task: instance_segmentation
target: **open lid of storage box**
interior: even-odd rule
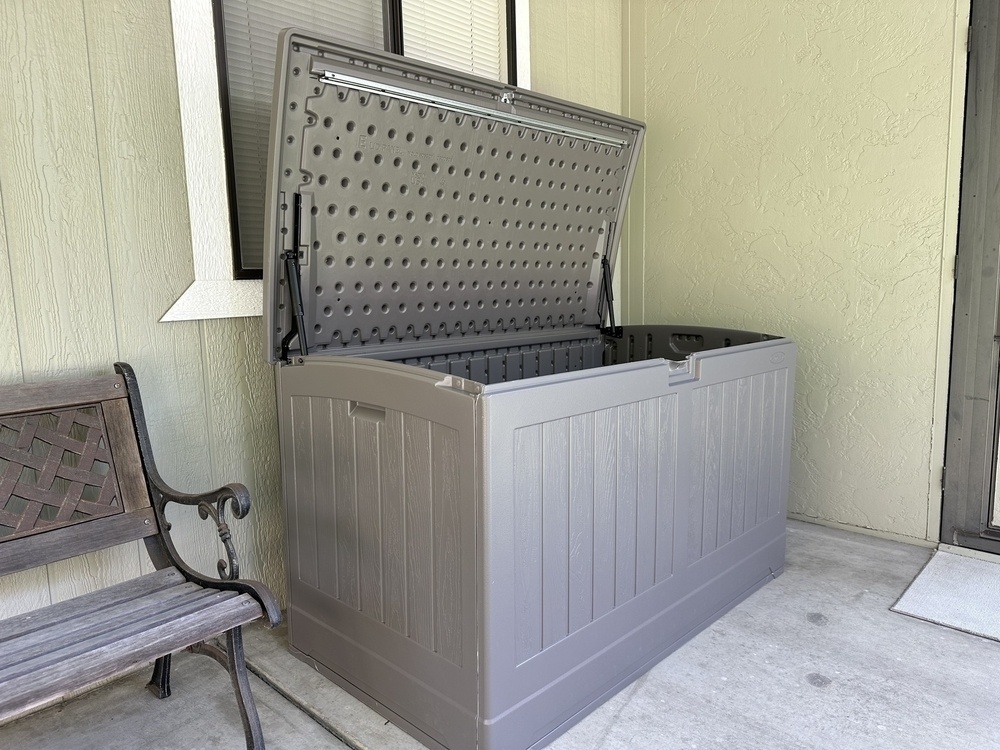
[[[264,313],[266,358],[272,362],[324,352],[402,358],[414,352],[495,348],[597,335],[607,311],[611,278],[627,197],[643,134],[643,123],[376,50],[353,47],[288,29],[279,38],[266,192]]]

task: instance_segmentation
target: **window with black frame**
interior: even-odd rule
[[[356,44],[377,48],[516,85],[513,37],[514,27],[514,0],[213,0],[233,243],[236,278],[260,278],[262,274],[263,220],[271,103],[277,34],[285,27],[296,27]]]

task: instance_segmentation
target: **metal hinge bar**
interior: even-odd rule
[[[286,283],[292,305],[293,316],[291,330],[281,339],[281,347],[280,358],[287,363],[290,343],[293,338],[297,336],[301,355],[308,355],[308,350],[305,334],[305,324],[303,303],[301,289],[301,279],[299,255],[299,249],[302,243],[302,218],[303,202],[301,193],[295,193],[293,205],[293,250],[284,252]],[[308,202],[311,208],[312,199],[310,195]]]
[[[629,144],[627,140],[585,130],[533,117],[491,109],[480,105],[433,95],[387,83],[383,83],[330,70],[319,70],[319,81],[324,84],[340,86],[378,95],[385,95],[401,100],[476,117],[481,117],[507,124],[534,129],[571,138],[588,141],[615,148],[623,148]],[[498,99],[513,106],[513,95],[505,102],[503,93]]]
[[[313,225],[312,214],[314,203],[312,193],[303,192],[296,195],[298,196],[296,217],[297,235],[296,240],[300,265],[308,266],[313,242]]]
[[[616,338],[622,338],[623,330],[621,326],[616,325],[613,302],[612,277],[609,257],[612,250],[611,244],[615,233],[615,222],[611,222],[607,228],[605,252],[601,259],[601,272],[602,270],[600,293],[600,301],[597,308],[601,313],[601,320],[603,324],[604,314],[604,308],[606,306],[609,326],[601,328],[601,332]]]

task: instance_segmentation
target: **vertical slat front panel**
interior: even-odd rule
[[[520,427],[514,431],[513,518],[515,552],[512,557],[515,584],[516,656],[518,664],[552,646],[672,575],[677,434],[676,396],[671,395]]]
[[[639,403],[637,480],[635,593],[639,594],[653,586],[656,580],[656,543],[658,506],[663,497],[659,491],[659,462],[660,457],[659,424],[659,404],[657,400],[648,400]]]
[[[311,404],[314,477],[312,488],[315,494],[315,527],[318,588],[335,597],[339,596],[336,510],[332,494],[336,482],[335,475],[333,404],[329,399],[311,398]],[[299,439],[306,438],[310,433],[302,432]]]
[[[489,387],[484,394],[483,631],[480,643],[484,685],[480,706],[486,734],[499,739],[495,747],[529,747],[554,728],[546,722],[561,709],[566,715],[634,675],[775,574],[783,567],[784,519],[774,516],[745,533],[736,485],[752,485],[752,525],[756,523],[759,491],[780,492],[786,465],[776,457],[772,443],[779,440],[787,451],[787,432],[776,438],[769,433],[780,425],[761,418],[767,391],[790,398],[772,369],[795,355],[792,346],[764,343],[731,352],[706,352],[684,366],[656,361],[639,368],[635,362],[552,383],[520,383]],[[759,456],[763,442],[764,456],[751,481],[737,478]],[[762,490],[760,473],[773,475]],[[560,630],[565,601],[566,635]],[[738,534],[733,533],[736,515],[741,519]]]
[[[433,570],[435,651],[454,664],[462,666],[461,595],[461,517],[460,488],[458,484],[460,448],[457,431],[432,422],[431,429],[434,519],[433,531],[434,563]]]
[[[288,504],[294,532],[291,552],[296,578],[436,653],[459,667],[463,663],[461,531],[464,513],[459,483],[461,446],[457,430],[397,411],[372,409],[347,400],[298,396],[290,397],[292,465],[288,473],[293,501]]]
[[[638,424],[638,403],[630,403],[618,407],[618,489],[616,498],[615,551],[615,606],[619,606],[635,596],[637,514]]]
[[[542,650],[542,496],[541,425],[533,425],[516,430],[514,437],[514,456],[516,469],[514,479],[514,577],[516,612],[515,654],[517,663],[522,663]]]
[[[722,386],[716,386],[709,389],[707,395],[707,407],[704,424],[706,452],[705,459],[703,510],[701,550],[701,556],[709,554],[717,549],[718,539],[719,508],[722,466],[722,444],[724,439],[725,421],[724,390]]]
[[[357,472],[357,493],[360,599],[360,610],[377,621],[383,620],[382,587],[382,536],[379,449],[380,421],[354,417],[351,422],[354,429]]]
[[[771,482],[776,479],[773,469],[775,442],[776,437],[774,432],[776,399],[775,389],[776,383],[776,373],[772,371],[759,376],[762,380],[761,423],[760,449],[761,453],[760,460],[761,471],[758,480],[758,501],[756,519],[756,524],[763,523],[768,516],[768,510],[772,492]]]
[[[403,415],[404,462],[406,467],[404,479],[406,521],[407,620],[409,637],[429,649],[434,649],[433,614],[433,556],[434,546],[431,477],[430,426],[427,421],[408,415]]]
[[[333,414],[335,503],[337,540],[338,597],[340,601],[356,609],[360,609],[359,574],[358,523],[356,485],[356,454],[355,439],[346,401],[338,399],[332,401]]]
[[[735,427],[735,440],[733,482],[734,486],[732,519],[730,531],[730,539],[740,536],[744,530],[748,497],[747,480],[749,473],[749,460],[748,449],[750,437],[750,416],[752,403],[750,378],[742,378],[736,381]]]
[[[293,577],[290,585],[289,645],[328,668],[383,705],[399,708],[398,715],[456,747],[474,747],[477,692],[476,500],[475,470],[478,457],[474,399],[466,392],[437,386],[439,379],[420,370],[411,376],[398,365],[354,359],[317,357],[298,366],[278,368],[277,377],[287,504],[291,513],[301,502],[288,475],[302,470],[293,459],[293,443],[299,438],[313,441],[314,505],[330,507],[335,529],[318,531],[316,555],[336,565],[337,589],[317,588]],[[303,396],[312,400],[312,418],[309,424],[290,418],[291,405]],[[324,461],[334,468],[323,475]]]
[[[687,563],[690,564],[697,561],[702,555],[705,485],[705,468],[709,436],[699,431],[693,430],[690,436],[685,439],[690,440],[691,471],[689,485],[686,489],[688,495],[687,542]],[[697,388],[691,392],[691,408],[692,418],[696,423],[704,424],[707,419],[707,388]]]
[[[595,540],[594,507],[595,486],[593,482],[595,429],[595,414],[591,412],[570,417],[569,520],[569,595],[568,608],[569,631],[574,632],[590,622],[594,615],[594,544]]]
[[[787,403],[786,394],[788,386],[788,369],[775,371],[774,401],[774,425],[775,435],[772,445],[772,476],[778,480],[786,475],[788,457],[783,447],[781,430],[782,431],[787,419],[786,409]],[[781,487],[773,487],[769,498],[767,518],[770,518],[780,514]]]
[[[293,479],[296,502],[294,506],[294,519],[297,553],[295,557],[296,572],[300,580],[312,586],[318,586],[316,537],[317,531],[316,513],[315,470],[313,451],[313,436],[312,399],[305,397],[292,398],[291,407],[292,420],[296,427],[292,434]]]
[[[403,485],[404,461],[403,440],[403,414],[395,411],[387,411],[382,440],[380,445],[381,491],[383,503],[383,571],[385,592],[384,603],[384,620],[387,626],[404,635],[407,631],[406,532],[406,499]]]
[[[655,547],[655,583],[660,583],[672,577],[674,566],[674,556],[673,539],[675,531],[677,491],[678,415],[678,396],[673,394],[659,398],[657,404],[659,416],[658,446],[657,455],[659,463],[657,474],[658,485],[656,507],[657,513]]]
[[[569,473],[570,427],[569,420],[559,420],[542,425],[542,461],[543,501],[542,510],[543,562],[543,649],[568,635],[569,619]]]
[[[747,448],[748,452],[747,493],[746,509],[744,523],[744,532],[753,528],[756,524],[757,509],[760,498],[759,492],[761,447],[760,442],[763,417],[763,376],[756,375],[751,378],[751,403],[748,441]]]
[[[613,610],[615,602],[615,562],[618,443],[618,422],[616,409],[606,409],[595,413],[595,426],[594,459],[592,465],[594,480],[594,568],[593,617],[596,619]]]
[[[692,440],[692,480],[690,484],[690,510],[688,520],[688,564],[693,563],[761,524],[779,512],[781,494],[776,484],[784,474],[785,462],[782,426],[786,419],[784,398],[787,385],[787,370],[774,370],[694,389],[692,393],[694,436]]]
[[[721,424],[721,449],[717,536],[717,547],[724,546],[731,538],[734,486],[734,466],[736,447],[735,433],[736,429],[736,397],[737,383],[729,381],[722,384],[722,398],[724,407]]]

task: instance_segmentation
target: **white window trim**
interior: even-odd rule
[[[212,0],[170,0],[178,90],[195,278],[189,287],[162,317],[160,322],[261,316],[263,302],[262,280],[235,280],[228,196],[212,5]],[[516,7],[516,47],[519,87],[530,88],[528,0],[518,0]]]
[[[193,282],[162,318],[161,322],[171,321],[258,316],[262,314],[262,280],[234,280],[234,269],[222,124],[211,0],[171,0],[171,10],[190,225],[195,277]]]
[[[530,11],[529,4],[530,0],[515,0],[515,43],[517,87],[531,90],[530,42],[529,23],[529,15]]]

